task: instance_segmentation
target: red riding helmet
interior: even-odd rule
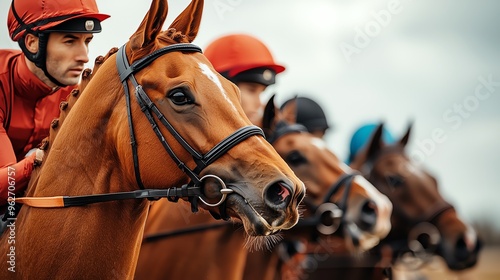
[[[64,31],[77,32],[100,32],[100,22],[108,18],[109,15],[99,13],[95,0],[13,0],[8,15],[8,27],[10,36],[12,40],[17,41],[27,32],[36,33],[46,31],[54,27],[62,24],[68,21],[79,18],[85,18],[93,20],[94,24],[83,22],[82,26],[74,27],[74,30],[68,29]]]
[[[259,40],[252,36],[241,34],[234,34],[221,37],[214,41],[205,49],[204,53],[213,65],[216,70],[228,79],[234,82],[256,82],[267,86],[275,83],[275,75],[284,71],[285,67],[275,63],[272,55],[267,47]]]

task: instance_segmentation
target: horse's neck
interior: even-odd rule
[[[98,57],[95,62],[93,70],[87,69],[84,70],[80,82],[76,88],[72,90],[66,101],[62,101],[60,104],[60,113],[58,118],[52,120],[49,130],[49,135],[42,142],[38,148],[44,151],[44,158],[41,167],[33,169],[28,187],[28,194],[33,193],[29,190],[38,184],[38,179],[42,171],[45,164],[45,160],[50,152],[53,143],[59,131],[59,129],[63,123],[71,109],[74,105],[83,91],[102,64],[106,60],[118,50],[116,48],[112,48],[105,57]]]
[[[38,180],[45,164],[45,160],[47,157],[51,148],[53,142],[58,133],[59,129],[70,110],[77,100],[79,96],[80,90],[76,89],[71,92],[71,93],[67,101],[60,102],[60,113],[59,117],[53,120],[50,127],[49,132],[49,136],[42,140],[42,142],[39,147],[44,153],[44,159],[41,166],[33,169],[28,186],[27,191],[28,195],[32,194],[31,189],[38,184]]]
[[[27,271],[26,278],[49,278],[54,275],[69,279],[74,278],[111,278],[124,279],[133,275],[138,255],[142,233],[148,210],[149,201],[126,201],[101,203],[85,206],[60,209],[41,209],[24,206],[18,218],[18,228],[22,229],[16,234],[16,241],[20,244],[17,252],[21,263],[19,267],[35,267]],[[124,103],[119,91],[110,84],[96,83],[89,85],[69,114],[51,146],[50,154],[46,157],[43,170],[30,190],[29,196],[81,195],[133,190],[137,187],[124,174],[125,168],[121,167],[107,127],[113,123],[112,114],[117,102]],[[83,267],[88,267],[86,271],[81,271]]]
[[[117,168],[118,164],[113,162],[114,152],[107,140],[107,132],[110,117],[115,104],[106,104],[114,98],[99,98],[95,92],[90,91],[83,94],[73,108],[57,133],[51,135],[52,142],[50,151],[44,160],[44,165],[36,186],[29,191],[39,195],[67,195],[86,194],[97,191],[109,191],[106,185],[109,181],[120,177],[116,173],[122,172]],[[55,182],[58,187],[53,187]]]

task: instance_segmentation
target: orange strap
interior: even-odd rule
[[[34,207],[47,208],[58,208],[65,207],[64,202],[63,196],[56,196],[52,197],[24,197],[16,198],[14,202],[19,203]]]

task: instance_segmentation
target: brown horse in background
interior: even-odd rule
[[[443,257],[450,269],[459,270],[471,267],[476,264],[481,241],[472,227],[460,219],[454,207],[443,198],[439,192],[437,181],[434,177],[410,160],[404,151],[409,139],[411,131],[411,125],[399,142],[394,145],[385,145],[381,139],[384,124],[380,124],[374,134],[365,152],[357,156],[351,166],[356,169],[361,170],[373,184],[393,202],[395,210],[392,217],[393,225],[391,232],[383,243],[391,246],[391,240],[409,240],[405,247],[394,246],[397,256],[408,249],[418,256],[419,250],[424,250],[430,253],[435,253]]]
[[[423,265],[435,255],[442,256],[451,270],[460,270],[472,267],[476,264],[481,245],[476,233],[471,226],[460,219],[454,207],[445,200],[439,192],[437,181],[434,177],[410,160],[405,151],[411,132],[411,125],[404,136],[394,144],[388,145],[382,141],[383,123],[374,131],[371,139],[360,153],[354,159],[350,167],[361,171],[368,180],[390,199],[394,206],[394,210],[391,218],[392,228],[388,236],[375,248],[360,258],[353,258],[349,256],[333,256],[321,263],[319,268],[310,274],[308,279],[321,279],[325,275],[338,275],[339,279],[385,279],[383,268],[379,263],[389,266],[393,263],[401,264],[405,268],[416,269]]]
[[[4,268],[0,274],[1,279],[125,279],[133,277],[150,202],[146,199],[126,199],[80,206],[74,198],[95,202],[109,194],[149,194],[148,189],[163,189],[180,186],[200,177],[211,175],[198,183],[203,192],[189,201],[194,204],[202,197],[211,204],[222,197],[227,196],[220,207],[204,206],[218,215],[241,219],[249,235],[267,235],[293,226],[298,220],[297,206],[304,194],[304,186],[269,144],[252,128],[239,103],[238,89],[215,72],[208,61],[195,46],[188,44],[195,38],[200,24],[203,1],[193,1],[174,21],[167,32],[161,31],[168,9],[166,1],[154,0],[148,13],[119,56],[115,54],[103,63],[72,108],[51,144],[50,153],[46,154],[39,176],[35,176],[29,187],[23,206],[15,224],[15,246],[7,240],[12,234],[3,234],[0,241],[6,253],[2,259],[4,264],[13,260],[6,255],[15,250],[14,273]],[[168,192],[154,192],[178,197],[191,194],[196,189],[188,187]],[[131,102],[125,97],[129,87],[135,90],[139,102]],[[205,156],[194,157],[195,151],[201,155],[212,155],[204,166],[200,162]],[[127,65],[129,60],[133,67],[118,72],[117,65]],[[152,127],[151,123],[159,121],[164,125]],[[237,142],[231,141],[236,135],[241,139]],[[69,207],[68,200],[78,206]],[[145,190],[137,191],[142,184]],[[166,136],[159,138],[158,133]]]
[[[136,279],[240,279],[244,277],[250,279],[267,279],[278,272],[279,255],[276,250],[272,252],[262,248],[247,256],[249,250],[244,246],[245,238],[242,231],[235,225],[226,225],[214,222],[207,213],[198,213],[194,215],[187,215],[187,209],[182,210],[164,202],[158,202],[153,205],[145,227],[145,236],[152,237],[143,243],[136,272]],[[331,207],[330,203],[326,203],[325,219],[324,224],[319,221],[306,227],[301,227],[300,233],[292,234],[297,240],[301,236],[309,237],[311,233],[317,234],[317,227],[330,232],[322,236],[324,241],[328,239],[327,250],[346,250],[350,252],[369,249],[388,233],[390,227],[389,220],[391,209],[389,201],[364,179],[356,176],[349,191],[345,193],[341,190],[333,194],[326,200],[334,202],[341,201],[345,195],[348,206],[345,215],[346,223],[352,224],[356,223],[361,224],[361,220],[365,220],[365,228],[359,230],[355,243],[349,238],[329,235],[335,230],[341,217],[329,217],[334,213],[329,211],[340,209]],[[299,177],[306,179],[311,203],[321,203],[333,185],[343,176],[352,171],[344,164],[318,139],[303,130],[298,130],[289,122],[290,132],[282,135],[272,144]],[[266,108],[266,123],[276,122],[283,115],[269,114],[270,110],[275,110],[272,98]],[[311,161],[306,164],[296,163],[293,158],[298,152]],[[266,127],[266,136],[273,138],[275,127]],[[282,234],[285,239],[298,229],[293,228]],[[295,114],[295,110],[287,107],[289,114]],[[184,265],[191,265],[192,269],[186,270]],[[171,255],[166,252],[176,252]],[[288,106],[294,106],[293,102]]]

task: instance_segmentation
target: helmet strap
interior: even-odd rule
[[[21,49],[27,58],[35,64],[39,68],[43,71],[45,75],[49,80],[55,84],[60,87],[65,87],[68,86],[60,82],[51,75],[48,71],[46,65],[47,48],[48,40],[50,33],[39,32],[35,35],[39,38],[38,45],[38,51],[35,53],[30,52],[27,48],[25,44],[24,35],[18,42]]]

